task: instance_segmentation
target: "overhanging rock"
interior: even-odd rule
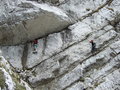
[[[6,24],[0,26],[0,45],[13,45],[25,43],[25,42],[33,40],[36,38],[39,38],[46,35],[51,33],[60,31],[65,28],[72,23],[72,22],[68,16],[61,10],[57,8],[53,7],[51,9],[51,7],[46,5],[42,5],[38,7],[38,4],[37,7],[41,11],[37,11],[39,12],[34,18],[26,20],[21,20],[19,23],[10,25]],[[56,12],[55,10],[57,10],[57,14]]]

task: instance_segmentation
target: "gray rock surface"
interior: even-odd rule
[[[22,77],[21,79],[19,75],[18,74],[18,73],[15,72],[13,68],[11,68],[11,67],[7,60],[5,60],[5,59],[1,54],[0,57],[0,90],[32,90],[32,88],[30,88],[30,87],[26,82],[22,80]]]
[[[19,9],[18,7],[22,8],[23,10],[20,12],[18,13],[19,10],[16,10],[9,15],[11,16],[7,16],[5,20],[3,22],[1,19],[0,32],[0,45],[12,45],[25,43],[25,42],[33,40],[36,38],[38,38],[42,37],[51,33],[60,31],[65,28],[70,24],[72,23],[72,22],[68,16],[62,10],[57,8],[57,7],[50,6],[45,4],[40,4],[30,2],[32,1],[27,1],[25,2],[20,2],[22,3],[18,4],[17,9]],[[2,16],[1,14],[1,18],[3,18]],[[20,13],[20,15],[18,14]]]
[[[59,7],[66,11],[68,16],[77,20],[74,24],[67,27],[67,28],[63,29],[59,32],[53,33],[39,39],[38,40],[37,54],[33,54],[33,48],[32,43],[22,44],[24,45],[10,46],[1,46],[0,48],[2,51],[4,56],[16,70],[20,73],[21,77],[25,80],[35,89],[32,90],[82,90],[86,87],[86,90],[119,90],[120,88],[120,46],[120,27],[118,18],[120,11],[120,3],[116,0],[93,0],[65,0],[67,1],[59,6]],[[35,38],[38,34],[37,31],[40,25],[38,25],[39,19],[30,19],[23,22],[26,28],[29,28],[31,34],[35,35]],[[97,50],[93,53],[91,53],[91,45],[88,41],[93,40],[95,41]],[[31,32],[34,27],[37,32]],[[54,25],[50,27],[52,31],[54,26]],[[51,19],[48,18],[52,25]],[[33,39],[32,35],[29,39]],[[36,23],[30,23],[34,21]],[[46,30],[47,27],[42,30]],[[26,5],[31,7],[31,5]],[[40,33],[43,34],[43,32]],[[45,6],[44,9],[45,11]]]

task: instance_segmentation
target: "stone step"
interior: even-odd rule
[[[57,71],[59,67],[59,63],[57,61],[51,60],[47,60],[49,61],[46,61],[35,68],[34,69],[32,73],[34,75],[30,75],[30,78],[29,76],[28,80],[33,87],[46,84],[49,83],[51,82],[49,81],[52,81],[55,77],[57,73]],[[48,81],[50,82],[47,82]]]
[[[117,59],[119,56],[120,59],[120,55],[118,56],[116,56],[116,57],[111,60],[111,62],[106,64],[106,65],[100,67],[103,69],[91,71],[91,74],[89,76],[85,76],[83,73],[83,77],[82,80],[80,80],[76,82],[72,83],[74,84],[65,89],[65,90],[82,90],[85,86],[85,88],[88,87],[86,88],[94,87],[94,88],[98,86],[96,85],[104,82],[104,79],[103,78],[107,77],[107,76],[117,69],[120,68],[120,64],[118,60]],[[79,83],[84,83],[82,85]],[[92,63],[91,65],[93,65]],[[95,67],[94,69],[96,69]],[[79,86],[79,89],[78,88]]]
[[[82,74],[81,66],[79,64],[77,67],[72,70],[72,71],[68,73],[58,80],[52,81],[56,84],[54,86],[50,87],[50,90],[52,90],[52,88],[57,88],[59,90],[65,89],[66,87],[70,85],[74,82],[76,82],[81,78]]]
[[[100,84],[102,79],[103,81],[103,78],[107,76],[107,75],[111,73],[117,69],[120,68],[120,62],[119,64],[120,59],[119,61],[120,56],[119,51],[117,54],[114,49],[119,48],[120,46],[119,47],[120,41],[116,41],[116,42],[112,44],[107,48],[105,48],[107,49],[103,51],[98,54],[97,56],[102,55],[106,56],[105,57],[101,59],[105,60],[101,63],[103,63],[103,66],[100,65],[100,68],[98,63],[97,65],[95,61],[94,58],[96,57],[91,57],[93,58],[86,60],[88,61],[83,62],[83,65],[82,65],[86,70],[86,66],[87,66],[87,70],[84,71],[87,71],[90,73],[85,73],[87,76],[84,75],[84,79],[85,77],[89,77],[90,78],[93,85],[99,82]],[[115,46],[117,48],[112,49],[111,50],[111,46]],[[106,62],[105,64],[104,66],[104,62]],[[88,83],[87,81],[86,83]],[[97,66],[97,69],[96,67]]]
[[[89,46],[88,48],[89,44],[87,41],[89,41],[87,40],[85,41],[84,41],[79,44],[73,46],[60,54],[55,56],[55,57],[49,59],[44,62],[43,62],[35,68],[38,69],[34,72],[38,73],[36,74],[43,73],[46,71],[47,71],[51,72],[51,76],[53,73],[53,76],[55,79],[57,75],[57,78],[58,79],[59,79],[65,76],[65,75],[73,70],[74,70],[74,68],[80,63],[78,63],[74,65],[72,65],[74,62],[79,61],[79,62],[86,59],[86,56],[84,56],[88,54],[88,50],[89,52],[90,50]],[[103,46],[105,42],[108,41],[107,43],[109,43],[109,40],[114,39],[116,35],[116,32],[112,31],[114,30],[109,30],[111,31],[107,32],[101,36],[100,37],[99,36],[97,40],[102,38],[105,37],[109,37],[105,39],[101,39],[104,40],[100,42],[102,43],[98,43],[98,46],[102,45],[103,42]],[[41,79],[37,78],[37,81],[41,82]],[[52,63],[55,62],[58,64],[49,64]],[[44,67],[40,68],[40,67],[44,65]],[[43,72],[40,71],[43,70],[45,71]],[[55,72],[57,72],[57,74],[56,76]],[[84,50],[86,49],[86,53]],[[78,56],[76,59],[76,55]],[[57,65],[57,67],[53,67],[55,66]],[[83,48],[84,46],[85,48]],[[81,51],[80,49],[81,47]],[[52,83],[51,81],[50,83]],[[64,57],[66,58],[63,58]],[[53,81],[54,83],[54,80]]]
[[[82,63],[82,67],[84,71],[84,73],[87,73],[85,74],[90,75],[86,72],[91,72],[91,70],[96,69],[97,69],[97,70],[103,66],[107,63],[109,62],[109,61],[112,57],[111,58],[110,53],[114,53],[113,52],[110,48],[106,48],[105,50],[92,57],[88,59]]]
[[[96,70],[93,71],[95,72],[90,72],[92,73],[88,76],[83,78],[85,78],[84,84],[85,84],[87,88],[91,88],[89,87],[95,88],[100,84],[105,82],[105,79],[104,78],[108,76],[110,74],[116,70],[120,68],[120,63],[117,58],[120,57],[120,55],[118,56],[117,56],[114,58],[104,66],[103,65],[102,69]]]
[[[106,73],[105,69],[108,71],[110,71],[106,69],[108,69],[113,68],[111,67],[115,67],[114,66],[119,68],[119,64],[120,58],[119,60],[120,56],[120,52],[119,48],[117,54],[115,51],[117,47],[118,49],[120,46],[120,41],[118,41],[110,45],[110,49],[108,46],[109,50],[112,50],[107,52],[106,50],[107,55],[106,55],[108,60],[110,61],[103,67],[102,68],[99,72],[95,72],[98,74],[94,74],[95,75],[99,75],[97,77],[100,76],[99,74]],[[116,47],[111,49],[112,46]],[[96,76],[91,76],[95,78]],[[98,73],[100,72],[102,71],[102,73]],[[105,54],[104,53],[104,55],[105,55]],[[105,60],[105,59],[104,58],[104,60]]]
[[[76,35],[77,34],[73,32],[79,27],[82,30],[83,25],[84,26],[86,26],[86,31],[83,31],[86,33],[83,33],[76,37],[80,37],[76,39],[78,40],[73,40],[67,43],[65,43],[65,39],[64,40],[63,37],[63,33],[66,34],[68,33],[65,32],[61,33],[57,33],[51,34],[47,37],[45,38],[47,39],[43,39],[39,40],[38,46],[37,50],[38,48],[38,53],[40,53],[35,55],[31,53],[32,51],[31,46],[30,44],[29,51],[29,52],[27,60],[28,60],[27,67],[30,68],[34,67],[35,66],[43,61],[55,56],[56,55],[61,53],[68,48],[68,47],[73,45],[77,43],[77,42],[82,40],[86,38],[86,36],[92,32],[93,31],[88,29],[91,28],[87,25],[83,23],[79,23],[77,24],[82,24],[82,26],[79,25],[79,26],[75,28],[73,25],[74,28],[71,29],[74,29],[70,31],[69,29],[69,32],[71,32],[71,36],[70,37],[71,37],[75,37]],[[68,36],[68,38],[65,38],[67,39],[69,38]],[[32,61],[32,65],[31,63]]]
[[[112,44],[103,51],[96,55],[88,59],[82,63],[82,68],[86,71],[90,71],[92,69],[99,69],[101,66],[101,69],[103,65],[104,67],[104,64],[109,63],[107,62],[111,62],[109,61],[115,57],[118,57],[118,55],[120,52],[120,50],[117,48],[120,48],[120,44],[119,46],[120,42],[120,41],[116,41],[116,42]],[[114,50],[118,49],[117,52]]]
[[[90,47],[89,43],[88,42],[87,44],[87,40],[82,42],[81,43],[74,46],[67,50],[61,54],[61,58],[60,57],[59,55],[58,58],[60,58],[58,61],[60,61],[60,66],[61,64],[60,72],[62,73],[67,70],[70,69],[71,66],[75,67],[76,66],[80,63],[78,62],[84,61],[82,60],[86,60],[86,59],[91,57],[91,54],[89,54],[90,50],[89,46]],[[98,41],[98,45],[97,43],[98,47],[98,48],[102,46],[103,48],[104,46],[104,44],[107,40],[108,42],[106,44],[110,42],[108,41],[111,39],[115,37],[116,35],[111,36],[113,35],[111,35],[109,39],[104,40],[106,39],[101,39],[104,41],[101,41],[100,45]],[[66,58],[62,58],[62,57],[66,55]],[[106,36],[109,34],[107,33],[104,35]],[[102,36],[97,39],[100,39],[102,37],[104,36]],[[63,61],[61,62],[60,60],[61,60]],[[101,44],[102,42],[103,44]],[[109,33],[110,35],[110,32]]]
[[[89,39],[87,40],[91,40],[91,38],[94,39],[92,38],[97,38],[107,32],[113,28],[109,26],[109,30],[103,30],[103,29],[96,31],[92,32],[92,31],[89,26],[83,23],[80,23],[80,22],[76,24],[75,24],[70,27],[71,30],[67,30],[62,32],[63,33],[56,33],[52,34],[45,38],[39,40],[38,47],[37,49],[39,54],[34,54],[33,55],[32,50],[33,52],[31,44],[29,46],[29,51],[27,61],[27,65],[26,63],[27,68],[31,68],[44,61],[45,60],[46,60],[55,56],[63,52],[69,48],[77,44],[78,44],[84,40]],[[85,33],[81,33],[82,30],[83,30],[86,29],[84,32]],[[75,31],[78,30],[79,27],[81,30],[81,31]],[[80,24],[82,25],[80,27],[79,23]],[[77,33],[79,32],[79,34]]]
[[[105,80],[106,81],[102,83],[97,86],[94,90],[119,90],[120,88],[120,77],[119,79],[120,73],[120,69],[118,69],[116,70],[104,78]]]
[[[110,71],[113,70],[120,68],[119,64],[120,66],[120,63],[118,59],[119,57],[120,59],[120,55],[118,55],[114,58],[108,63],[103,67],[101,67],[103,68],[97,71],[92,74],[91,75],[90,77],[94,80],[99,79],[97,78],[105,77],[107,75],[112,72]],[[104,75],[105,75],[105,76],[104,76]]]
[[[116,67],[119,68],[119,62],[115,60],[119,58],[120,58],[120,56],[116,54],[115,56],[115,53],[112,48],[111,50],[109,46],[108,48],[107,48],[103,51],[96,55],[90,58],[83,62],[81,66],[82,70],[84,70],[83,77],[83,82],[82,80],[83,83],[86,79],[87,80],[88,77],[92,80],[90,81],[96,85],[96,79],[97,81],[98,79],[99,83],[101,82],[102,78],[100,78],[102,75],[106,75],[104,77],[111,73],[112,71],[116,70]],[[82,82],[80,81],[78,82],[76,84],[76,82],[67,89],[65,90],[70,90],[74,89],[73,90],[81,86],[76,85],[80,82]],[[110,45],[111,46],[115,45],[117,49],[118,47],[119,49],[119,41],[116,42]],[[94,75],[98,75],[99,77],[99,79],[97,78],[97,79],[95,77],[97,76]],[[114,52],[114,56],[112,55],[111,57],[111,53],[113,54]],[[102,71],[103,69],[104,71],[104,72]],[[85,83],[88,84],[88,82]],[[107,68],[110,67],[112,68]],[[99,75],[100,73],[100,77]],[[93,78],[94,78],[95,78],[94,80]],[[84,84],[83,86],[85,86]],[[90,73],[87,73],[88,72]]]

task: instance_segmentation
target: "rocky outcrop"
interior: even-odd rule
[[[80,22],[70,27],[71,30],[66,31],[59,33],[57,33],[50,35],[46,38],[41,39],[39,40],[38,49],[38,53],[40,54],[33,54],[31,45],[29,43],[27,61],[25,67],[28,69],[24,71],[22,75],[26,75],[23,77],[26,78],[29,82],[31,86],[35,88],[35,90],[40,90],[38,89],[47,90],[45,89],[51,90],[55,89],[60,90],[71,90],[78,89],[82,90],[84,88],[93,89],[97,90],[106,89],[110,88],[112,90],[118,87],[119,79],[119,73],[120,75],[119,68],[119,56],[120,50],[119,52],[120,44],[119,33],[116,32],[112,26],[108,25],[101,29],[99,29],[93,32],[92,29],[90,31],[90,27],[83,23]],[[90,39],[94,39],[97,45],[97,51],[92,55],[90,52],[90,47],[89,40],[92,40]],[[16,61],[18,56],[14,57],[14,61],[15,59]],[[7,48],[10,53],[11,51],[10,48]],[[78,33],[78,28],[80,29],[80,33]],[[11,63],[12,65],[11,59],[8,59]],[[16,50],[18,48],[12,47]],[[110,81],[109,85],[106,84]],[[21,64],[18,61],[17,64]],[[21,68],[17,66],[16,66],[16,68]],[[106,87],[102,86],[104,85],[108,86]],[[17,51],[13,51],[11,52],[16,52]],[[115,80],[113,79],[117,79],[117,81]],[[13,66],[15,67],[14,63]],[[45,46],[43,45],[46,44]]]
[[[114,57],[108,56],[115,52],[112,49],[108,48],[110,44],[110,46],[116,46],[116,50],[118,47],[119,49],[119,41],[116,42],[116,45],[114,43],[115,38],[116,40],[117,33],[113,30],[107,30],[109,31],[101,30],[97,30],[97,32],[91,33],[91,35],[89,37],[85,38],[89,33],[84,36],[85,40],[83,41],[80,40],[78,43],[74,44],[68,48],[66,49],[61,49],[63,50],[53,56],[47,59],[46,59],[33,68],[35,68],[34,70],[35,76],[31,76],[29,79],[29,81],[33,87],[39,86],[38,89],[37,90],[40,88],[43,88],[43,90],[49,88],[49,90],[57,89],[60,90],[65,90],[69,88],[76,83],[79,82],[84,82],[84,80],[82,81],[82,78],[85,79],[88,77],[86,75],[92,74],[97,68],[98,71],[100,67],[100,71],[102,74],[102,70],[101,68],[105,66],[105,67],[107,67],[109,64],[109,60],[111,59],[111,63],[112,63],[112,58],[117,57],[115,58],[119,57],[119,50]],[[98,49],[95,55],[91,55],[90,51],[89,40],[94,37],[97,43],[97,47]],[[50,78],[54,80],[51,80],[48,84],[42,85],[40,84],[43,83],[42,79],[43,80],[48,81],[46,80]],[[90,87],[85,85],[87,85],[87,80],[86,82],[85,80],[86,84],[81,83],[85,86],[81,87],[87,87],[89,88]],[[115,61],[115,66],[118,62],[119,65],[119,61]],[[41,57],[40,60],[42,60]],[[111,66],[112,66],[111,64],[109,65]],[[44,66],[44,67],[41,66],[45,65]],[[40,85],[42,86],[40,87],[39,85]],[[106,36],[106,40],[105,38]],[[106,66],[104,65],[108,65]],[[93,71],[91,71],[92,69]],[[96,75],[95,73],[94,75]],[[47,76],[48,74],[48,78]],[[96,78],[95,80],[97,80]],[[94,86],[93,88],[95,88]],[[85,65],[87,66],[84,66]],[[113,66],[114,68],[114,65]],[[44,76],[46,77],[43,77]],[[52,87],[49,87],[50,86]]]
[[[4,22],[0,22],[4,25],[0,25],[0,45],[12,45],[25,43],[25,42],[33,40],[36,38],[39,38],[43,36],[47,35],[51,33],[60,31],[65,28],[70,24],[72,23],[69,17],[61,10],[57,8],[52,6],[44,5],[33,3],[33,5],[30,1],[28,2],[22,2],[21,4],[17,5],[22,8],[33,9],[33,11],[31,9],[31,11],[25,14],[28,15],[23,18],[28,18],[32,17],[31,19],[27,20],[21,20],[22,17],[24,13],[24,9],[21,13],[21,16],[18,16],[17,11],[13,12],[15,13],[11,13],[12,17],[14,16],[13,20],[10,16],[6,18],[11,18],[11,20],[6,19],[6,22],[4,19]],[[36,13],[32,12],[37,10]],[[15,19],[19,18],[21,19],[17,20]],[[17,23],[14,23],[15,20]],[[29,15],[32,14],[34,15]],[[10,22],[12,23],[9,23]]]
[[[59,6],[67,11],[68,6],[71,11],[75,12],[71,14],[69,13],[70,18],[75,16],[73,15],[78,15],[78,22],[64,29],[60,32],[50,34],[38,40],[37,54],[33,54],[33,46],[29,43],[21,45],[15,46],[8,46],[0,47],[3,52],[4,56],[22,77],[25,80],[35,89],[33,90],[84,90],[82,89],[91,90],[111,90],[120,89],[119,82],[120,84],[120,58],[120,37],[119,28],[120,30],[119,20],[116,21],[116,12],[119,12],[119,8],[120,3],[119,4],[117,0],[108,0],[110,1],[102,0],[94,0],[94,4],[92,0],[83,0],[79,2],[76,0],[71,0],[66,3],[62,5]],[[93,53],[91,53],[91,45],[88,41],[93,40],[95,41],[97,50]],[[78,10],[77,6],[83,7],[81,10],[79,14],[78,14],[77,10]],[[111,24],[112,22],[110,21],[117,22],[117,25],[113,24]],[[116,1],[119,5],[116,6]],[[29,26],[29,22],[26,26],[27,27]],[[92,4],[92,7],[89,6]],[[71,9],[70,6],[73,6]]]
[[[21,79],[19,75],[15,72],[14,73],[14,69],[10,67],[9,62],[8,64],[7,59],[6,61],[0,52],[0,90],[32,90],[26,82]]]

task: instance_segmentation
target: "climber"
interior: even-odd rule
[[[92,40],[90,41],[91,45],[91,53],[94,53],[96,50],[96,43]]]
[[[34,52],[32,53],[37,53],[36,47],[37,49],[38,45],[38,40],[36,38],[33,42],[33,48]]]

